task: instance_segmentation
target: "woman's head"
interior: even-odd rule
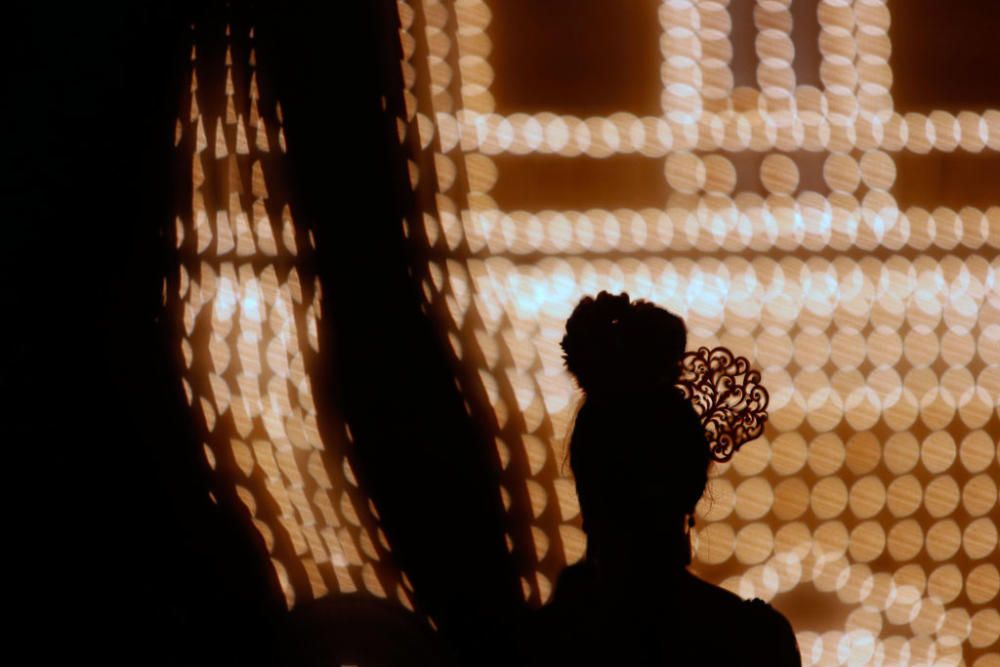
[[[570,440],[570,463],[576,480],[586,532],[591,540],[618,540],[624,535],[650,535],[682,528],[685,516],[692,513],[706,486],[710,456],[699,417],[675,388],[686,343],[686,331],[682,319],[644,300],[632,302],[626,294],[614,296],[602,291],[596,298],[586,297],[576,307],[568,321],[563,346],[567,366],[585,394]]]
[[[566,365],[588,397],[618,392],[634,393],[674,385],[680,372],[679,362],[686,348],[686,330],[683,320],[664,309],[642,300],[631,301],[626,293],[615,296],[602,291],[596,298],[585,297],[578,303],[566,324],[566,333],[562,341]]]

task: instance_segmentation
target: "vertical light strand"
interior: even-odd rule
[[[183,160],[191,165],[191,209],[182,209],[176,224],[181,280],[177,294],[184,332],[180,344],[186,367],[184,386],[204,428],[206,458],[213,471],[214,497],[229,499],[247,509],[270,554],[272,567],[288,606],[334,593],[364,590],[379,597],[392,597],[411,608],[410,590],[389,562],[389,545],[377,525],[378,516],[358,488],[349,463],[350,434],[342,423],[330,435],[336,442],[323,442],[308,368],[318,358],[321,287],[304,262],[313,250],[312,234],[296,225],[278,178],[287,148],[280,103],[261,94],[256,67],[253,28],[226,26],[225,53],[211,51],[217,39],[211,26],[194,26],[192,33],[199,52],[192,51],[190,109],[178,123],[177,146]]]

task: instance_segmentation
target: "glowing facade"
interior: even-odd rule
[[[820,87],[797,84],[790,0],[758,0],[753,6],[756,86],[734,86],[731,3],[705,0],[666,0],[659,5],[662,113],[648,117],[622,112],[589,119],[544,112],[497,114],[493,91],[491,5],[481,0],[399,0],[402,101],[397,107],[399,138],[411,151],[409,174],[421,206],[406,222],[411,243],[422,250],[424,294],[464,371],[459,379],[473,411],[494,433],[509,524],[508,545],[521,565],[523,593],[532,604],[546,601],[559,568],[581,557],[585,542],[563,447],[578,398],[557,348],[565,319],[580,296],[604,289],[656,301],[687,319],[692,346],[726,344],[760,367],[772,397],[770,432],[715,471],[696,529],[696,570],[742,595],[773,599],[793,590],[811,600],[782,606],[797,629],[805,664],[999,664],[997,442],[1000,389],[1000,209],[900,208],[893,194],[897,154],[1000,150],[1000,111],[919,114],[894,111],[888,9],[884,0],[823,0],[817,3]],[[504,210],[493,196],[502,171],[531,153],[583,159],[632,154],[661,162],[669,192],[662,207],[606,210]],[[819,164],[821,188],[803,188],[802,171]],[[808,606],[842,609],[819,621],[807,619]]]
[[[755,86],[735,84],[733,1],[667,0],[658,5],[661,113],[582,117],[544,112],[496,114],[490,4],[481,0],[398,0],[401,89],[385,101],[410,156],[409,175],[419,205],[403,226],[422,263],[413,269],[461,369],[458,379],[471,411],[494,437],[511,552],[519,563],[524,597],[534,605],[547,600],[557,571],[583,554],[585,543],[564,447],[578,397],[557,348],[566,318],[579,297],[605,289],[655,301],[687,319],[692,346],[726,344],[761,368],[772,400],[770,432],[714,472],[695,533],[695,569],[742,595],[778,601],[796,626],[805,664],[1000,664],[997,478],[1000,386],[1000,208],[901,208],[893,194],[899,154],[1000,151],[1000,111],[900,115],[893,106],[889,10],[883,0],[817,1],[819,87],[797,82],[790,0],[752,2]],[[192,185],[175,229],[181,266],[175,297],[182,313],[185,389],[202,430],[220,501],[244,505],[266,544],[288,603],[356,589],[410,603],[410,585],[386,564],[390,549],[343,455],[351,440],[344,424],[320,436],[308,369],[318,350],[319,286],[301,258],[314,250],[288,209],[279,177],[285,145],[278,105],[258,92],[250,30],[233,29],[226,53],[193,55],[188,113],[178,121],[177,140]],[[662,206],[579,210],[504,210],[495,199],[501,161],[531,154],[583,160],[628,155],[660,163],[666,192]],[[807,617],[808,606],[832,610],[827,618]]]

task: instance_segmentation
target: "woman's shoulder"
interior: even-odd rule
[[[800,667],[801,663],[794,633],[786,618],[770,605],[758,599],[747,601],[727,590],[704,581],[689,573],[664,583],[663,596],[649,593],[630,599],[627,605],[614,604],[599,585],[595,572],[585,561],[562,570],[548,604],[532,613],[523,644],[531,665],[564,664],[607,664],[627,646],[639,646],[629,632],[642,634],[643,618],[648,629],[658,635],[662,654],[675,656],[682,664],[725,665],[739,664],[743,667]]]
[[[759,598],[743,601],[750,622],[764,629],[768,629],[774,634],[785,637],[794,643],[795,639],[794,632],[791,625],[785,616],[769,604]]]
[[[757,635],[757,643],[762,646],[769,644],[774,655],[775,665],[798,667],[801,663],[801,658],[793,629],[786,617],[768,603],[758,598],[754,598],[743,602],[748,619],[748,630]]]
[[[731,633],[742,647],[741,652],[745,659],[750,656],[759,658],[760,662],[745,662],[742,664],[759,664],[777,667],[800,667],[801,660],[795,635],[791,625],[784,615],[768,603],[758,598],[746,600],[725,589],[710,584],[699,579],[698,584],[701,593],[712,611],[713,623],[724,632]]]
[[[754,657],[758,662],[743,664],[757,664],[778,667],[800,667],[801,659],[795,635],[791,625],[783,614],[766,602],[758,598],[747,600],[732,596],[737,598],[738,612],[728,620],[733,624],[731,628],[746,650],[745,655]]]

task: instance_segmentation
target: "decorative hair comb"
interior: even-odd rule
[[[693,405],[703,424],[707,441],[713,458],[720,462],[728,461],[744,444],[762,435],[767,417],[768,393],[762,385],[759,371],[751,370],[749,360],[736,356],[726,347],[717,347],[711,350],[702,346],[697,352],[687,352],[681,360],[681,372],[676,386]]]

